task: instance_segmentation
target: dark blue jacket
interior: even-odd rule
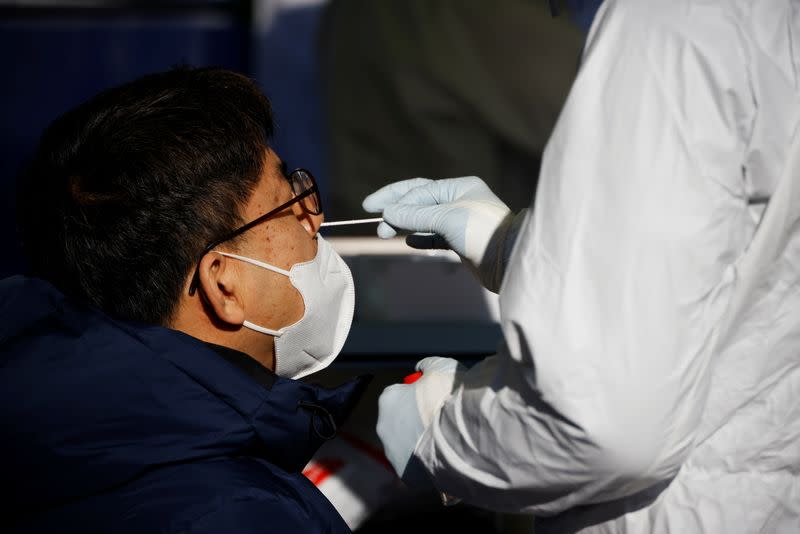
[[[115,321],[95,309],[69,299],[47,283],[33,278],[13,277],[0,281],[0,470],[4,496],[0,501],[0,531],[49,532],[182,532],[281,533],[350,532],[328,500],[299,473],[326,436],[334,430],[328,413],[339,425],[367,385],[363,378],[331,390],[277,377],[262,367],[262,380],[257,380],[197,339],[166,328]]]

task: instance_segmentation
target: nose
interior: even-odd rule
[[[311,226],[313,231],[312,235],[316,235],[321,225],[324,221],[325,217],[324,216],[324,212],[320,212],[322,213],[316,215],[308,213],[307,214],[311,220]]]
[[[299,203],[295,203],[292,207],[294,215],[312,237],[316,235],[319,230],[320,226],[324,221],[324,212],[317,215],[308,212]]]

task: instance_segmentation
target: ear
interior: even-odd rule
[[[212,251],[205,255],[199,263],[199,289],[202,296],[218,319],[224,323],[234,326],[241,326],[244,320],[243,286],[233,260]]]

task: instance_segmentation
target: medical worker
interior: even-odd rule
[[[536,532],[661,533],[800,533],[800,224],[800,2],[793,0],[608,0],[598,12],[584,51],[581,69],[546,149],[534,206],[515,215],[477,178],[405,181],[392,184],[365,198],[364,207],[385,217],[378,234],[389,238],[396,229],[435,233],[438,237],[411,236],[414,246],[437,246],[442,239],[471,266],[488,289],[499,290],[504,338],[496,354],[468,370],[447,358],[428,358],[417,364],[424,376],[414,384],[389,386],[380,398],[378,431],[393,467],[411,483],[427,479],[441,492],[488,509],[536,514]]]

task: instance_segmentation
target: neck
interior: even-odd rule
[[[169,327],[187,334],[202,341],[230,348],[245,353],[268,369],[275,371],[274,344],[274,338],[269,335],[253,331],[242,326],[223,325],[217,324],[207,314],[198,314],[178,313],[176,318],[170,323]]]

